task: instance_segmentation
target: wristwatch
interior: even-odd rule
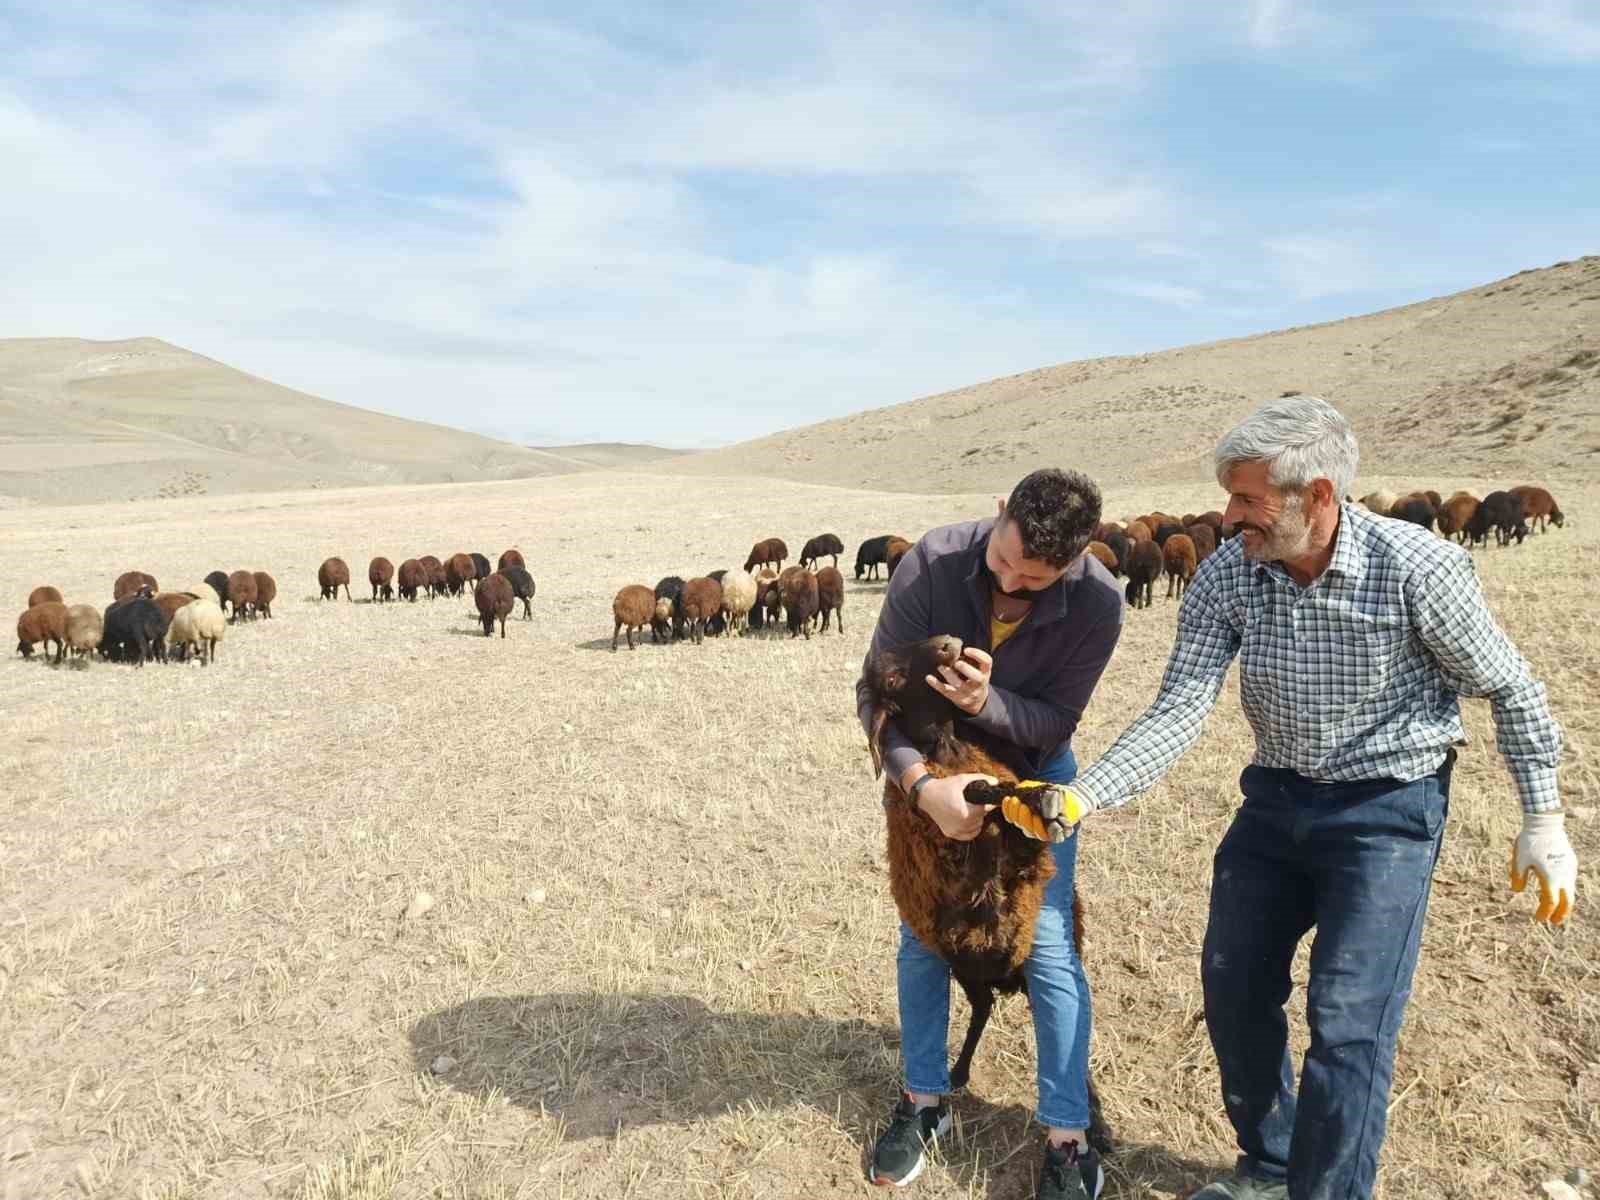
[[[917,778],[906,792],[907,797],[913,808],[917,807],[918,801],[918,794],[922,787],[935,778],[930,771],[926,771]]]

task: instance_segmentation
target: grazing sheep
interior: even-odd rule
[[[180,661],[186,661],[192,651],[207,665],[215,661],[217,644],[224,636],[226,620],[220,606],[208,599],[199,598],[175,612],[165,638],[166,646],[178,648]]]
[[[64,660],[67,642],[68,608],[62,601],[47,600],[29,607],[22,612],[17,621],[18,651],[24,658],[31,658],[33,643],[43,643],[47,658],[51,642],[57,647],[53,663],[59,664]]]
[[[688,635],[695,644],[702,644],[708,622],[721,611],[723,600],[723,589],[720,583],[708,577],[696,577],[685,582],[681,596],[681,611]]]
[[[1389,516],[1395,504],[1399,501],[1399,497],[1396,493],[1386,490],[1378,490],[1361,497],[1360,503],[1376,515]]]
[[[165,660],[164,639],[168,624],[159,606],[150,597],[135,593],[107,607],[104,616],[101,653],[111,661],[132,661],[141,668],[147,659]]]
[[[871,695],[869,749],[876,778],[883,776],[883,736],[890,722],[921,752],[930,773],[939,778],[968,773],[993,777],[995,785],[979,780],[966,785],[965,798],[970,805],[993,805],[976,838],[961,842],[944,837],[890,776],[883,791],[890,887],[899,914],[920,942],[949,964],[971,1007],[971,1020],[949,1079],[954,1090],[967,1085],[974,1052],[991,1015],[996,995],[1026,992],[1023,966],[1032,951],[1037,918],[1056,866],[1047,841],[1028,836],[1005,816],[1007,809],[1023,809],[1049,831],[1052,842],[1062,840],[1070,833],[1062,822],[1063,799],[1058,787],[1025,781],[1029,770],[1018,746],[973,727],[948,699],[929,688],[925,678],[961,660],[962,642],[943,636],[881,650],[869,658],[864,675]],[[1111,1141],[1097,1093],[1091,1082],[1089,1138],[1103,1149]],[[1074,891],[1072,937],[1077,954],[1083,958],[1085,906]]]
[[[498,572],[504,576],[510,585],[515,599],[522,601],[524,610],[524,620],[532,621],[531,603],[535,593],[535,583],[530,573],[520,563],[509,563]]]
[[[1196,523],[1209,525],[1218,536],[1219,544],[1221,540],[1220,533],[1225,523],[1221,512],[1213,510],[1199,514]]]
[[[369,564],[368,578],[372,591],[372,603],[388,602],[394,598],[393,580],[395,573],[394,565],[385,557],[379,556],[373,558]]]
[[[1495,531],[1497,546],[1508,546],[1514,537],[1519,546],[1528,533],[1528,528],[1524,519],[1522,500],[1505,491],[1495,491],[1486,496],[1475,515],[1473,524],[1469,529],[1475,540],[1486,540],[1487,530],[1491,528]]]
[[[504,551],[499,557],[497,564],[497,569],[503,572],[508,565],[513,565],[526,569],[526,562],[520,551],[513,547]]]
[[[1203,561],[1216,551],[1217,544],[1216,533],[1211,524],[1197,521],[1186,528],[1185,532],[1194,544],[1198,563]]]
[[[472,581],[474,588],[492,573],[487,557],[477,552],[471,552],[469,556],[473,562],[475,574]]]
[[[615,653],[618,637],[623,628],[627,628],[627,642],[630,650],[637,649],[633,632],[649,623],[655,611],[656,597],[652,590],[644,585],[635,584],[623,587],[616,595],[613,602],[613,611],[615,624],[611,648]]]
[[[653,593],[654,603],[650,623],[653,642],[669,642],[685,636],[681,623],[681,597],[685,581],[679,576],[673,575],[662,578],[656,586]]]
[[[427,573],[420,561],[414,558],[404,560],[398,569],[397,582],[400,597],[409,602],[415,602],[418,592],[428,587]]]
[[[1134,543],[1125,566],[1128,582],[1125,587],[1125,596],[1129,604],[1136,608],[1148,608],[1153,601],[1153,582],[1161,575],[1164,565],[1163,550],[1149,538]]]
[[[722,615],[729,632],[738,633],[742,627],[747,627],[749,615],[755,605],[758,593],[757,581],[748,571],[734,570],[725,573],[720,581],[723,590]]]
[[[212,572],[206,576],[203,582],[210,587],[215,594],[215,599],[220,606],[227,607],[229,573],[218,570]]]
[[[1458,491],[1440,506],[1436,515],[1438,532],[1445,537],[1453,536],[1462,543],[1466,543],[1469,537],[1467,529],[1479,506],[1479,500],[1468,492]]]
[[[1168,578],[1167,598],[1172,600],[1175,586],[1178,599],[1181,599],[1197,567],[1197,552],[1194,542],[1187,534],[1178,533],[1170,535],[1162,546],[1163,565]]]
[[[855,566],[855,577],[857,581],[862,580],[864,576],[869,579],[878,579],[878,567],[886,564],[887,557],[886,548],[890,541],[902,540],[893,535],[880,535],[865,540],[859,545]]]
[[[1416,493],[1400,499],[1392,508],[1390,514],[1391,518],[1415,524],[1432,531],[1435,519],[1435,508],[1424,494]]]
[[[476,564],[471,555],[463,552],[452,555],[445,565],[446,582],[450,596],[459,596],[466,590],[469,584],[474,584],[477,578]]]
[[[1085,552],[1099,561],[1113,577],[1117,574],[1117,557],[1110,547],[1104,543],[1096,540],[1089,543]]]
[[[271,605],[276,596],[276,586],[274,578],[267,572],[257,571],[253,573],[257,584],[257,598],[256,602],[257,612],[266,619],[272,619]]]
[[[161,593],[153,598],[169,625],[175,613],[184,607],[198,599],[197,595],[181,592],[176,593]]]
[[[778,581],[786,622],[791,638],[798,637],[802,634],[809,640],[812,620],[818,615],[820,603],[817,576],[805,568],[794,567],[781,573]]]
[[[443,564],[436,556],[427,555],[418,560],[426,572],[426,584],[430,598],[435,598],[448,592],[448,574]]]
[[[1542,533],[1547,531],[1547,524],[1553,524],[1558,528],[1564,527],[1564,515],[1548,490],[1534,485],[1523,485],[1509,489],[1510,494],[1520,500],[1523,506],[1523,515]]]
[[[228,582],[228,598],[232,611],[232,619],[236,622],[245,617],[253,615],[257,601],[257,583],[253,572],[242,570],[231,572]]]
[[[911,549],[913,544],[908,540],[893,536],[886,545],[885,549],[887,577],[892,578],[902,558]]]
[[[142,590],[148,589],[149,595],[153,596],[159,592],[159,586],[154,576],[138,571],[128,571],[119,576],[115,582],[113,600],[120,600],[128,596],[137,594]]]
[[[72,605],[67,610],[66,641],[75,656],[88,656],[93,654],[101,644],[104,627],[102,616],[98,610],[88,605]]]
[[[1153,538],[1152,528],[1140,520],[1135,520],[1127,525],[1127,535],[1131,542],[1136,543],[1150,542]]]
[[[754,544],[747,560],[742,569],[749,573],[757,566],[773,563],[781,572],[783,563],[788,557],[787,545],[779,538],[774,537],[759,541]]]
[[[344,588],[347,600],[351,600],[349,589],[350,574],[348,566],[340,557],[330,557],[318,568],[318,579],[322,600],[336,600],[340,586]]]
[[[1124,532],[1123,527],[1115,522],[1101,522],[1097,527],[1091,540],[1096,541],[1109,545],[1108,539],[1112,534]]]
[[[474,599],[486,637],[492,636],[495,623],[499,622],[502,640],[506,637],[505,629],[506,619],[514,606],[515,597],[511,583],[501,574],[491,573],[478,584],[475,590]]]
[[[1103,542],[1111,551],[1115,557],[1115,568],[1111,571],[1114,576],[1122,575],[1125,571],[1127,562],[1133,543],[1125,531],[1118,529],[1110,530]]]
[[[842,542],[836,535],[829,533],[810,538],[805,544],[799,562],[801,566],[815,567],[822,555],[830,555],[833,561],[832,565],[837,566],[838,557],[844,550]]]
[[[816,584],[822,632],[826,632],[829,625],[830,613],[835,614],[839,633],[843,636],[842,611],[845,595],[845,582],[841,572],[832,566],[820,569],[816,575]]]
[[[30,592],[27,604],[30,608],[38,604],[46,602],[63,602],[63,597],[60,591],[53,586],[41,585]]]
[[[1157,545],[1164,547],[1167,540],[1173,536],[1183,534],[1183,527],[1175,522],[1165,522],[1154,529],[1153,538]]]

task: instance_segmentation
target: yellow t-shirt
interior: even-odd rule
[[[1015,621],[1007,623],[991,617],[991,653],[998,650],[1009,637],[1013,635],[1026,616]]]

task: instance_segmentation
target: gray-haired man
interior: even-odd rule
[[[1486,696],[1526,816],[1512,852],[1512,887],[1519,892],[1532,873],[1540,884],[1539,920],[1564,921],[1575,898],[1576,860],[1564,830],[1555,777],[1562,739],[1539,682],[1489,613],[1466,551],[1424,529],[1340,503],[1355,475],[1358,446],[1345,418],[1320,398],[1297,397],[1264,405],[1228,434],[1215,451],[1216,476],[1230,495],[1225,519],[1241,531],[1201,566],[1181,607],[1175,643],[1157,699],[1071,787],[1083,812],[1118,805],[1151,786],[1196,739],[1235,656],[1240,660],[1241,699],[1257,741],[1254,759],[1241,776],[1243,804],[1216,852],[1202,970],[1207,1023],[1241,1154],[1236,1175],[1203,1188],[1193,1200],[1369,1198],[1383,1136],[1397,1037],[1418,953],[1421,929],[1447,808],[1454,744],[1463,739],[1458,697]],[[1307,1004],[1311,1038],[1297,1095],[1291,1070],[1284,1009],[1294,948],[1314,926]]]

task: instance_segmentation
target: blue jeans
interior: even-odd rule
[[[1080,1130],[1089,1127],[1088,1060],[1091,1018],[1088,982],[1073,944],[1073,885],[1078,835],[1066,841],[1052,846],[1057,873],[1047,886],[1037,923],[1033,947],[1024,967],[1035,1032],[1039,1099],[1036,1119],[1048,1126]],[[907,1090],[940,1096],[950,1090],[947,1048],[951,974],[947,963],[923,945],[903,922],[896,968],[903,1058]],[[1063,747],[1035,772],[1034,778],[1068,784],[1078,770],[1070,747]]]
[[[1371,1195],[1386,1121],[1398,1033],[1417,960],[1425,911],[1447,811],[1452,755],[1436,774],[1410,783],[1386,780],[1349,784],[1320,783],[1288,771],[1250,766],[1240,776],[1244,802],[1217,850],[1202,965],[1206,1020],[1220,1070],[1224,1103],[1242,1152],[1240,1166],[1259,1177],[1286,1181],[1292,1200],[1363,1200]],[[1314,926],[1307,1001],[1310,1042],[1296,1096],[1283,1005],[1291,991],[1290,965],[1298,942]]]

